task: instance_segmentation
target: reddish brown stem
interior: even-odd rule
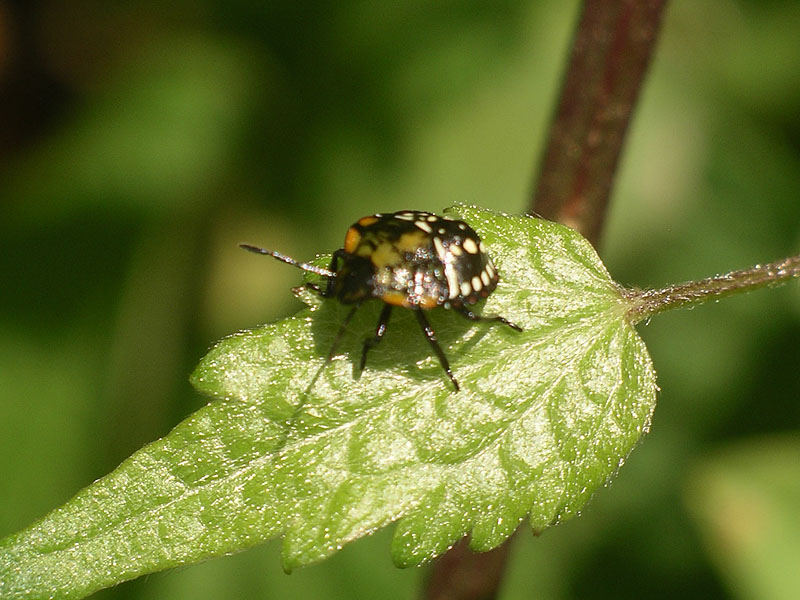
[[[567,224],[581,231],[594,245],[598,245],[614,174],[628,125],[656,40],[666,0],[585,0],[582,15],[574,38],[571,58],[541,167],[538,187],[532,202],[532,211],[547,218]],[[509,552],[510,540],[494,551],[476,555],[469,551],[466,541],[462,540],[434,563],[423,596],[427,600],[487,600],[496,597]]]
[[[614,175],[634,106],[654,48],[666,0],[586,0],[573,44],[569,68],[565,78],[556,115],[552,124],[531,209],[543,217],[566,224],[578,230],[597,247],[599,241]]]
[[[495,597],[502,580],[513,537],[499,547],[486,553],[476,554],[469,550],[466,537],[435,561],[423,596],[423,600],[488,600]]]

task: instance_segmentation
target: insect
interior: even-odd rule
[[[368,352],[383,340],[393,307],[402,307],[413,311],[427,340],[455,388],[459,391],[459,384],[425,314],[427,310],[437,307],[454,310],[469,320],[498,322],[520,332],[520,327],[501,316],[480,316],[468,308],[493,292],[499,280],[498,273],[477,233],[465,222],[420,211],[399,211],[362,217],[347,230],[343,247],[333,253],[330,265],[327,269],[301,262],[280,253],[245,244],[240,245],[243,249],[272,257],[325,278],[324,288],[314,284],[305,284],[325,298],[337,298],[341,303],[354,306],[344,319],[326,361],[331,360],[340,339],[358,308],[367,300],[378,299],[384,303],[374,335],[364,341],[359,370],[363,372]]]

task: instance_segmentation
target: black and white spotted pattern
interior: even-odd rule
[[[414,305],[426,308],[472,304],[489,295],[497,285],[498,273],[477,233],[465,222],[427,212],[407,210],[388,214],[378,214],[362,219],[353,226],[357,232],[357,243],[345,251],[369,258],[376,270],[374,296],[388,298],[391,303],[398,304],[396,294],[404,294],[406,298],[405,306]]]

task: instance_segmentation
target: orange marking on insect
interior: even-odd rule
[[[350,227],[346,234],[344,243],[343,247],[344,251],[349,254],[353,254],[356,248],[360,242],[363,237],[356,227]]]
[[[363,217],[357,221],[357,225],[364,227],[369,226],[381,220],[375,216],[367,216]]]
[[[383,294],[380,298],[385,303],[396,306],[404,307],[408,308],[410,306],[407,301],[407,297],[404,293],[397,291],[391,291]]]

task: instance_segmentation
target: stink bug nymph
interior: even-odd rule
[[[328,362],[333,357],[337,344],[357,309],[367,300],[378,299],[384,303],[374,335],[364,341],[359,370],[364,368],[368,351],[383,339],[393,306],[413,310],[426,338],[457,391],[459,386],[434,331],[425,315],[425,311],[437,307],[454,310],[470,320],[498,322],[520,332],[520,327],[500,316],[479,316],[468,308],[491,293],[496,288],[499,277],[482,241],[474,230],[465,222],[425,212],[406,210],[389,214],[377,214],[361,218],[347,230],[343,247],[334,252],[328,269],[301,262],[276,252],[241,243],[243,249],[272,257],[323,277],[326,281],[323,287],[307,284],[324,298],[336,298],[344,304],[354,305],[344,320],[327,357]]]

